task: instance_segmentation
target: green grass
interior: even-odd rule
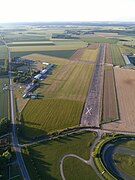
[[[4,46],[0,46],[0,59],[7,59],[8,57],[7,48]]]
[[[120,144],[120,146],[121,146],[131,149],[135,150],[135,140],[128,140],[130,141],[125,141]]]
[[[76,50],[58,50],[54,51],[45,51],[44,54],[50,56],[58,57],[63,58],[70,58],[73,54],[75,51]],[[42,53],[41,52],[41,54],[42,54]]]
[[[131,53],[135,54],[135,49],[133,48],[128,47],[124,46],[120,46],[120,49],[122,53]]]
[[[70,58],[73,54],[75,51],[76,50],[53,50],[49,51],[32,51],[28,52],[30,51],[26,52],[13,52],[11,53],[12,57],[17,57],[26,56],[26,55],[38,53],[42,55],[46,55],[55,57],[66,58]]]
[[[61,99],[49,99],[45,100],[30,100],[27,105],[24,109],[23,112],[23,116],[25,124],[24,131],[27,136],[32,137],[43,133],[55,131],[66,128],[72,126],[78,125],[81,115],[81,111],[83,107],[83,103],[78,101],[65,100]]]
[[[134,177],[135,179],[135,156],[125,155],[127,154],[120,154],[118,153],[114,155],[114,159],[116,164],[122,171],[130,176]]]
[[[41,42],[37,43],[22,43],[24,44],[20,43],[21,44],[17,43],[19,44],[15,44],[9,43],[8,45],[9,47],[16,46],[52,46],[56,45],[52,42],[49,43],[47,40],[48,43],[39,43]]]
[[[12,165],[10,169],[10,174],[11,172],[10,177],[11,178],[15,176],[18,176],[14,179],[17,180],[22,180],[24,178],[21,177],[21,173],[19,167],[19,165],[18,167],[15,163],[15,165]]]
[[[53,73],[46,80],[42,81],[43,85],[36,91],[44,95],[43,99],[34,100],[30,100],[22,112],[24,120],[25,128],[26,135],[31,137],[34,135],[39,135],[40,133],[44,133],[54,131],[73,126],[78,125],[80,120],[81,114],[87,93],[93,70],[94,66],[86,63],[69,62],[68,64],[62,65],[55,69]]]
[[[0,118],[7,117],[8,117],[8,91],[3,91],[4,84],[8,84],[9,82],[8,77],[1,77],[0,75]]]
[[[80,156],[85,159],[89,159],[90,147],[90,143],[94,141],[95,137],[95,133],[93,132],[79,132],[68,136],[64,136],[41,144],[35,145],[29,147],[29,153],[27,150],[23,150],[25,159],[25,162],[31,178],[32,180],[37,179],[37,174],[39,174],[40,179],[44,179],[51,180],[61,179],[60,175],[59,164],[61,158],[66,154],[72,153],[77,155]],[[68,179],[68,178],[69,177],[65,178]],[[85,169],[84,170],[86,173]],[[97,177],[96,175],[95,178]]]
[[[113,65],[121,65],[121,66],[125,65],[125,63],[123,59],[120,51],[118,46],[113,44],[111,46],[111,51],[112,57]]]
[[[117,43],[118,39],[116,38],[112,38],[98,37],[93,37],[86,39],[81,39],[84,41],[88,43]]]
[[[104,73],[104,84],[103,91],[104,89],[103,94],[103,100],[102,104],[103,106],[102,119],[102,123],[106,123],[110,122],[115,121],[118,119],[119,119],[118,106],[116,94],[115,83],[114,79],[114,75],[113,68],[108,66],[105,66]]]
[[[63,166],[65,178],[67,178],[69,180],[76,180],[74,179],[80,180],[84,179],[85,180],[89,180],[91,179],[98,180],[99,178],[94,171],[91,166],[88,165],[83,162],[82,162],[78,159],[71,157],[69,157],[65,159],[64,162],[64,166]]]

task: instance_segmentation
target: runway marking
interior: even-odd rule
[[[91,112],[92,108],[89,109],[87,106],[87,110],[86,115],[89,113],[91,116],[92,114]]]

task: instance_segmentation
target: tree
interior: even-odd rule
[[[10,130],[10,120],[9,122],[8,118],[4,117],[6,118],[2,118],[0,121],[0,135],[2,135],[9,132]]]

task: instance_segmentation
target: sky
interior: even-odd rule
[[[0,23],[7,22],[39,22],[72,21],[134,21],[135,23],[135,0],[1,0],[0,5],[1,6],[0,11]]]

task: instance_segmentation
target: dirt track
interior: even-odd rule
[[[124,69],[118,68],[114,68],[116,82],[116,86],[117,90],[119,107],[120,115],[120,121],[115,122],[106,124],[107,125],[103,125],[103,129],[107,129],[111,130],[122,131],[135,132],[135,71],[133,70]]]

